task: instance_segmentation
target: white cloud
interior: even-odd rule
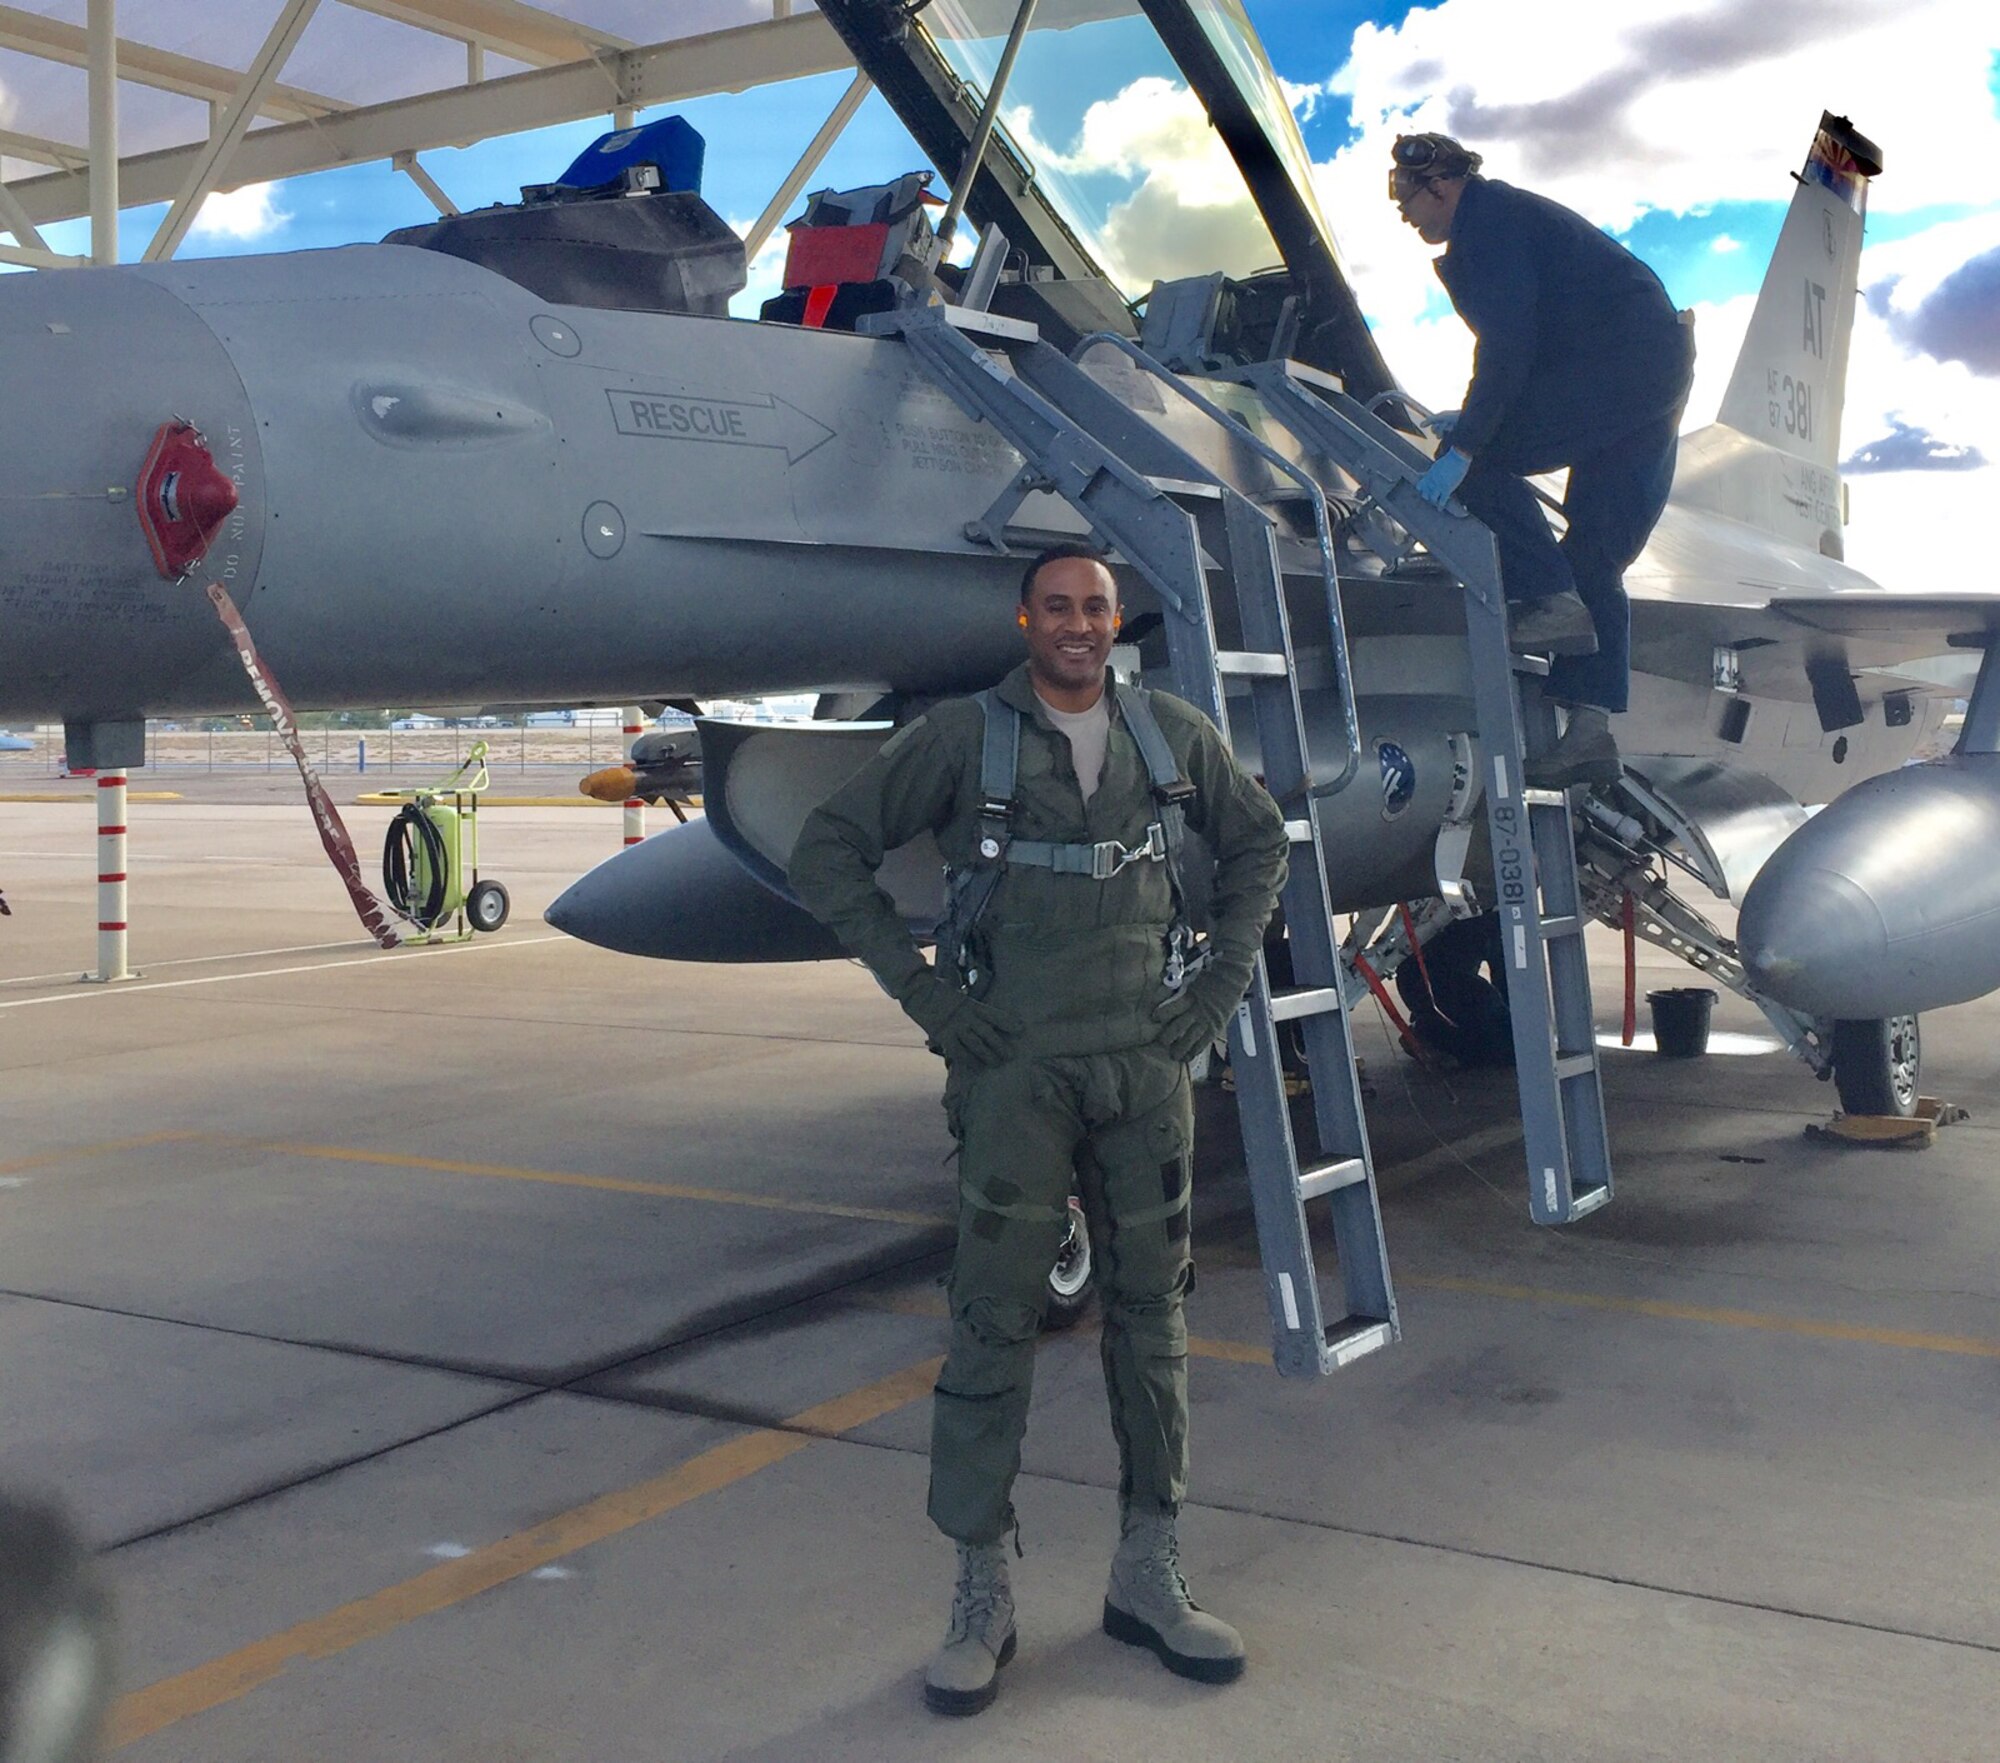
[[[1733,253],[1742,249],[1742,242],[1728,234],[1722,233],[1714,236],[1709,243],[1710,251],[1717,254]]]
[[[2000,500],[2000,381],[1904,347],[1894,331],[1954,271],[2000,241],[2000,122],[1987,82],[2000,36],[2000,12],[1981,0],[1913,0],[1893,13],[1862,0],[1670,0],[1641,14],[1584,0],[1447,0],[1390,28],[1364,25],[1326,87],[1349,98],[1359,140],[1316,169],[1322,204],[1340,232],[1345,261],[1392,368],[1425,403],[1457,405],[1469,370],[1470,338],[1452,316],[1439,317],[1429,254],[1383,198],[1383,174],[1395,133],[1434,129],[1455,133],[1485,155],[1488,174],[1525,184],[1619,230],[1648,210],[1697,215],[1723,200],[1785,200],[1821,107],[1847,116],[1883,149],[1887,170],[1869,191],[1875,214],[1949,202],[1994,206],[1992,211],[1865,251],[1860,284],[1879,293],[1856,314],[1842,435],[1844,453],[1908,426],[1997,462],[1977,471],[1886,471],[1856,481],[1847,559],[1896,591],[1994,583],[1975,561],[1967,512]],[[1755,304],[1752,295],[1697,308],[1697,373],[1686,420],[1690,429],[1712,420]]]
[[[1872,193],[1877,209],[2000,200],[2000,125],[1986,81],[2000,32],[1990,0],[1911,0],[1892,11],[1865,0],[1665,0],[1644,10],[1598,6],[1590,0],[1447,0],[1388,29],[1363,25],[1328,87],[1349,97],[1362,139],[1339,157],[1360,157],[1378,177],[1393,133],[1418,128],[1455,133],[1486,155],[1488,174],[1523,182],[1619,230],[1649,207],[1684,213],[1723,200],[1764,200],[1797,167],[1821,107],[1846,115],[1885,148],[1891,171]],[[1951,167],[1949,195],[1938,188],[1937,166]],[[1899,146],[1908,171],[1893,176]]]
[[[1006,112],[1007,129],[1051,182],[1067,180],[1064,205],[1073,213],[1084,211],[1092,248],[1112,278],[1129,290],[1143,291],[1153,282],[1223,268],[1240,275],[1277,263],[1278,255],[1227,150],[1191,91],[1176,82],[1148,75],[1088,107],[1073,145],[1062,147],[1038,137],[1033,110],[1022,106]],[[1109,177],[1137,181],[1129,194],[1107,202],[1093,192]],[[1087,222],[1102,217],[1094,232]]]
[[[1316,112],[1319,99],[1326,93],[1322,84],[1308,83],[1302,84],[1279,75],[1278,81],[1286,101],[1301,124],[1310,121]]]
[[[249,241],[263,238],[283,227],[293,216],[276,205],[272,183],[249,184],[230,192],[212,194],[205,198],[190,229],[191,236]]]

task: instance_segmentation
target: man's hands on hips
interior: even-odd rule
[[[1162,1024],[1157,1044],[1178,1062],[1186,1063],[1217,1041],[1244,994],[1246,980],[1232,969],[1227,971],[1211,967],[1198,974],[1182,991],[1159,1006],[1153,1014]]]
[[[1021,1025],[1011,1015],[977,1000],[927,967],[899,989],[896,1000],[950,1063],[980,1068],[998,1065],[1010,1057]]]
[[[1417,484],[1420,495],[1433,506],[1443,508],[1466,476],[1471,463],[1470,457],[1454,448],[1440,454]]]

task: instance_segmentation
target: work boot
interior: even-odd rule
[[[969,1716],[989,1707],[997,1693],[997,1672],[1014,1657],[1017,1642],[1014,1607],[1002,1543],[957,1545],[959,1565],[947,1638],[926,1669],[924,1698],[930,1709],[946,1715]]]
[[[1564,732],[1548,753],[1526,762],[1523,779],[1530,789],[1566,790],[1579,785],[1606,785],[1617,782],[1623,771],[1617,745],[1609,727],[1607,711],[1597,706],[1579,705],[1570,707]]]
[[[1598,642],[1592,614],[1575,591],[1567,591],[1543,598],[1510,604],[1508,614],[1510,647],[1516,652],[1558,656],[1587,656],[1597,652]]]
[[[1235,1629],[1193,1604],[1180,1570],[1175,1519],[1163,1514],[1128,1514],[1119,1547],[1114,1557],[1103,1612],[1103,1630],[1118,1641],[1151,1649],[1170,1672],[1202,1682],[1225,1684],[1241,1676],[1245,1661],[1243,1641]]]

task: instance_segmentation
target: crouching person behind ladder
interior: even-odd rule
[[[904,729],[807,820],[790,862],[793,888],[914,1019],[947,1063],[945,1108],[960,1149],[961,1210],[950,1285],[951,1345],[935,1391],[929,1515],[958,1546],[959,1573],[946,1640],[926,1671],[925,1700],[940,1713],[971,1714],[988,1705],[1015,1646],[1015,1610],[1004,1555],[1049,1272],[1064,1240],[1073,1181],[1086,1207],[1104,1303],[1103,1364],[1120,1463],[1121,1528],[1102,1617],[1108,1634],[1152,1650],[1171,1671],[1207,1682],[1233,1681],[1243,1670],[1241,1637],[1188,1599],[1175,1537],[1188,1463],[1184,1294],[1188,1286],[1192,1109],[1187,1062],[1218,1036],[1244,993],[1285,872],[1288,844],[1277,805],[1238,765],[1214,724],[1182,700],[1114,683],[1106,666],[1119,619],[1116,583],[1099,553],[1072,543],[1042,553],[1024,575],[1018,614],[1028,659],[992,691],[940,704]],[[886,853],[929,830],[948,861],[948,910],[935,967],[924,959],[874,876]],[[1191,827],[1216,855],[1210,934],[1198,949],[1183,910],[1180,842]]]

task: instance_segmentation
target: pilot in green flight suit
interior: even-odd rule
[[[1175,1527],[1187,1471],[1186,1331],[1192,1119],[1187,1061],[1217,1038],[1242,996],[1285,873],[1288,843],[1277,805],[1237,764],[1213,723],[1177,698],[1108,685],[1107,660],[1119,621],[1116,582],[1095,551],[1063,544],[1037,558],[1024,577],[1020,612],[1029,658],[990,694],[942,703],[905,728],[807,820],[790,861],[794,890],[895,997],[948,1062],[945,1107],[960,1148],[961,1221],[950,1283],[951,1345],[935,1393],[929,1514],[959,1546],[959,1576],[947,1640],[927,1671],[925,1698],[938,1711],[966,1715],[988,1706],[1016,1640],[1004,1551],[1049,1274],[1064,1238],[1073,1182],[1085,1203],[1104,1303],[1102,1357],[1121,1466],[1121,1534],[1103,1614],[1107,1633],[1153,1650],[1176,1673],[1217,1683],[1240,1676],[1244,1651],[1235,1630],[1192,1605],[1179,1571]],[[885,854],[926,830],[938,838],[959,904],[935,966],[925,961],[874,875]],[[1217,860],[1205,955],[1193,952],[1181,910],[1178,845],[1182,825],[1201,835]]]

